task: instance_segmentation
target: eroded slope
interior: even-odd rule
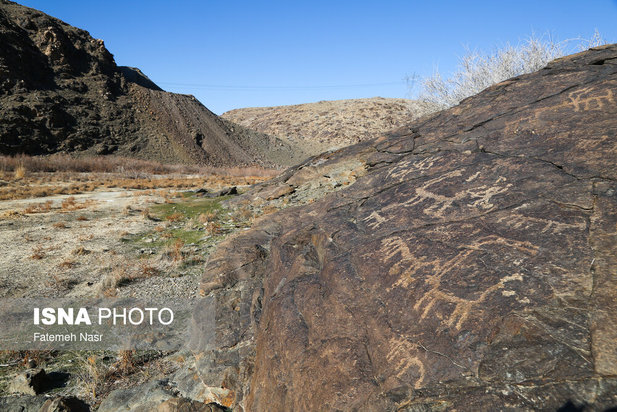
[[[224,122],[206,108],[192,96],[164,92],[137,69],[117,66],[102,40],[93,39],[88,33],[36,10],[4,0],[0,3],[0,154],[24,153],[34,155],[64,152],[87,154],[116,154],[173,163],[188,163],[224,166],[261,165],[267,166],[290,165],[305,158],[302,151],[279,139]]]
[[[377,97],[375,98],[328,101],[287,106],[244,108],[227,111],[222,117],[255,130],[285,139],[296,145],[303,147],[306,152],[315,155],[327,150],[338,148],[373,138],[378,135],[406,124],[435,110],[430,104],[406,99],[386,98]]]

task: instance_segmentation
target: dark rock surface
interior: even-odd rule
[[[22,396],[8,396],[0,397],[0,411],[4,411],[35,412],[39,412],[44,403],[49,399],[42,395],[34,396],[20,395]]]
[[[87,404],[77,398],[73,397],[64,397],[60,396],[53,399],[49,399],[44,403],[39,412],[89,412],[91,408]]]
[[[211,112],[192,96],[164,92],[138,69],[116,66],[112,55],[105,47],[103,41],[92,38],[88,33],[38,11],[4,0],[0,0],[0,153],[40,155],[62,152],[102,155],[113,154],[174,163],[193,163],[220,166],[293,164],[305,158],[302,153],[279,139],[255,132],[221,119]]]
[[[365,410],[369,411],[488,410],[555,410],[568,405],[595,411],[617,406],[617,66],[617,44],[558,59],[541,71],[502,82],[452,108],[371,141],[318,156],[233,200],[277,202],[286,197],[299,206],[260,219],[253,228],[225,241],[210,258],[202,282],[202,294],[217,298],[217,344],[202,351],[193,370],[207,387],[227,391],[235,410]]]
[[[212,403],[208,404],[179,397],[170,399],[162,403],[157,407],[156,412],[225,412],[229,410],[218,405]]]

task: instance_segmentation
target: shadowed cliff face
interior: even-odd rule
[[[264,217],[251,229],[223,243],[207,263],[201,293],[217,298],[217,341],[213,348],[204,351],[197,365],[201,380],[212,388],[224,388],[237,410],[489,410],[497,408],[556,409],[570,401],[574,405],[592,405],[595,410],[617,405],[617,313],[615,306],[617,279],[617,44],[556,60],[543,70],[498,84],[450,109],[365,143],[317,156],[243,195],[238,201],[274,203],[286,198],[304,205]],[[335,192],[322,196],[322,187],[347,170],[349,180]]]
[[[303,153],[286,142],[221,120],[193,97],[164,92],[137,69],[117,66],[102,40],[93,39],[88,33],[38,11],[4,0],[0,0],[0,154],[24,153],[33,155],[67,152],[95,155],[116,154],[167,162],[204,164],[222,166],[294,164],[304,158]]]

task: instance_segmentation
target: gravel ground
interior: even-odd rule
[[[104,290],[106,279],[139,260],[140,264],[153,266],[158,270],[155,276],[135,280],[123,286],[118,286],[113,293],[119,296],[164,297],[187,297],[196,296],[200,276],[195,273],[183,276],[175,270],[174,265],[157,254],[144,258],[132,243],[124,241],[127,237],[149,231],[165,223],[150,219],[144,211],[149,207],[165,200],[149,191],[120,191],[96,192],[73,196],[75,207],[84,207],[76,210],[69,210],[61,204],[72,196],[57,196],[45,198],[5,201],[0,202],[0,263],[0,297],[57,297],[61,296],[82,297],[99,296]],[[25,209],[52,201],[50,211],[43,213],[24,213]]]

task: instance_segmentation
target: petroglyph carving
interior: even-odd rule
[[[615,97],[612,89],[605,90],[604,94],[588,96],[594,91],[594,88],[589,87],[582,89],[576,90],[569,93],[569,97],[570,101],[573,106],[575,111],[585,111],[593,109],[601,109],[608,104],[616,104]]]
[[[434,203],[426,208],[422,211],[429,216],[440,218],[444,217],[444,212],[456,202],[460,202],[467,198],[472,201],[468,206],[487,210],[494,206],[490,201],[493,196],[509,191],[507,190],[511,187],[511,183],[504,186],[491,186],[483,185],[461,191],[452,196],[447,196],[435,193],[429,190],[430,186],[435,184],[445,179],[461,176],[465,169],[459,169],[430,180],[420,187],[415,190],[416,195],[402,204],[406,206],[414,206],[428,200]],[[503,183],[503,180],[497,180]]]
[[[475,260],[474,256],[479,252],[490,250],[505,246],[529,255],[537,254],[537,247],[530,243],[505,238],[494,235],[490,235],[479,239],[462,249],[453,258],[446,260],[432,260],[420,253],[413,253],[409,244],[399,237],[384,239],[380,250],[384,257],[384,262],[387,266],[394,258],[397,262],[390,266],[389,275],[398,275],[398,280],[394,282],[393,287],[406,287],[414,282],[422,280],[431,287],[414,305],[414,309],[420,312],[420,319],[425,319],[438,302],[446,302],[454,305],[454,310],[446,317],[445,322],[448,326],[460,329],[474,307],[482,302],[492,293],[505,288],[506,282],[523,281],[523,274],[517,273],[502,277],[499,281],[483,290],[473,298],[456,296],[451,293],[441,289],[441,281],[451,271],[461,267],[467,267]],[[432,274],[428,276],[415,276],[422,269]],[[504,296],[513,296],[506,292]]]
[[[409,341],[402,337],[398,337],[396,338],[392,338],[389,342],[390,350],[386,357],[389,364],[394,366],[394,370],[398,371],[396,377],[400,379],[410,369],[415,367],[419,376],[418,380],[415,382],[414,387],[417,389],[421,387],[426,377],[426,373],[424,365],[417,357],[418,351],[418,345]]]
[[[434,165],[437,159],[436,157],[432,156],[413,162],[413,166],[416,170],[420,170],[422,171],[431,169]]]
[[[520,214],[513,214],[515,213],[505,216],[498,220],[499,223],[506,221],[511,228],[527,230],[535,226],[542,227],[537,229],[541,233],[548,233],[553,234],[565,232],[565,231],[574,229],[583,230],[586,228],[587,223],[582,219],[575,223],[566,223],[540,218],[527,216]]]
[[[389,275],[400,275],[398,281],[393,285],[399,287],[401,286],[406,287],[416,280],[413,274],[420,268],[425,266],[429,263],[426,257],[422,256],[415,256],[411,253],[404,240],[399,237],[392,238],[383,240],[381,250],[383,253],[385,263],[396,258],[396,262],[389,268]]]
[[[470,182],[474,180],[480,175],[480,171],[477,172],[465,180],[466,182]]]
[[[490,199],[494,196],[501,193],[507,192],[508,188],[512,186],[511,184],[508,184],[504,187],[499,187],[495,186],[489,187],[485,185],[480,186],[476,189],[470,189],[465,192],[472,198],[477,198],[477,200],[472,203],[471,202],[471,206],[480,208],[485,209],[489,209],[493,207],[493,203],[490,203]],[[497,180],[500,181],[501,177]]]
[[[387,220],[378,213],[379,212],[373,211],[370,215],[363,219],[363,221],[367,222],[367,224],[370,228],[375,229],[380,226],[380,225],[386,221]]]
[[[388,172],[387,177],[395,180],[400,181],[410,174],[416,172],[421,171],[428,170],[433,167],[437,160],[437,158],[433,156],[416,161],[408,160],[400,163],[397,167],[392,170]]]

